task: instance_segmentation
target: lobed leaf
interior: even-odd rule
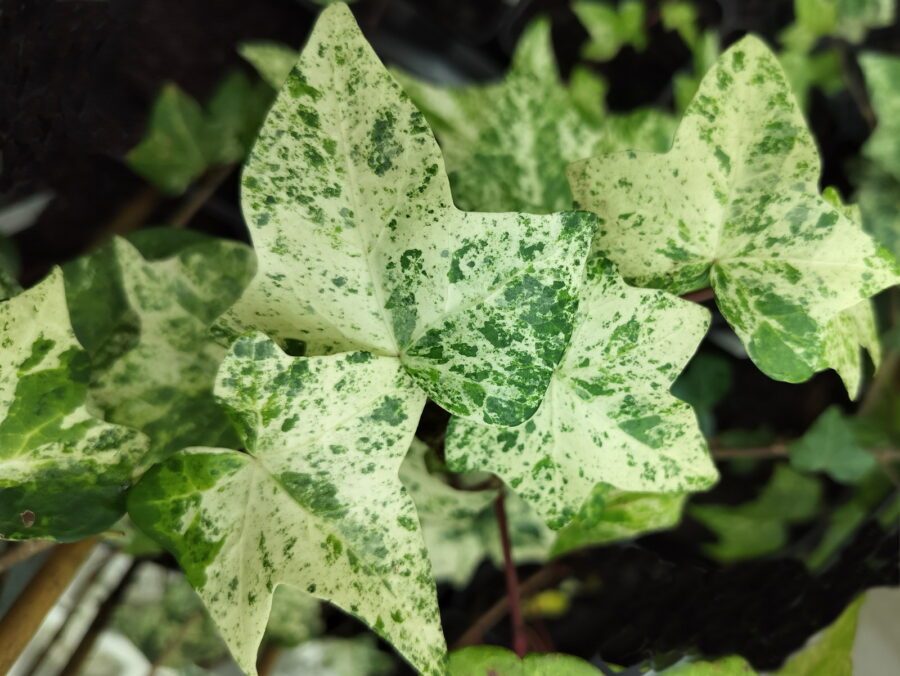
[[[599,214],[604,221],[594,245],[615,260],[626,279],[641,286],[661,287],[680,295],[709,285],[714,289],[719,308],[745,345],[752,360],[770,377],[791,382],[803,381],[817,371],[834,365],[825,347],[830,335],[844,326],[831,324],[838,314],[900,280],[896,262],[837,207],[818,194],[819,161],[816,148],[775,56],[757,38],[747,37],[725,52],[705,77],[678,130],[672,150],[664,155],[632,152],[588,159],[570,166],[569,177],[578,203]]]
[[[122,239],[64,267],[67,295],[76,334],[81,338],[92,358],[91,399],[112,422],[137,428],[151,437],[151,459],[158,460],[177,450],[194,445],[229,445],[237,442],[231,423],[211,394],[216,372],[226,350],[213,340],[208,330],[214,319],[238,298],[254,270],[253,252],[245,245],[221,240],[188,238],[188,245],[167,252],[172,231],[162,230],[138,238],[151,253],[163,254],[163,260],[148,261],[133,245]]]
[[[840,483],[855,483],[864,478],[877,464],[875,457],[864,449],[857,440],[856,434],[849,421],[844,418],[837,407],[829,407],[817,420],[801,439],[793,443],[789,448],[791,465],[798,470],[808,472],[822,471]]]
[[[525,30],[517,46],[509,71],[501,82],[459,87],[440,87],[399,72],[395,75],[431,125],[440,141],[449,176],[454,199],[461,208],[489,211],[517,210],[541,214],[572,207],[572,196],[564,171],[569,162],[594,154],[633,147],[661,150],[668,149],[675,125],[672,117],[651,109],[617,117],[602,112],[602,85],[583,69],[574,73],[571,91],[561,82],[551,42],[550,22],[538,19]]]
[[[576,326],[564,358],[555,371],[542,406],[529,421],[511,429],[486,426],[452,418],[446,442],[447,463],[455,471],[477,470],[494,472],[538,511],[551,527],[560,528],[576,514],[599,482],[605,483],[625,491],[680,492],[702,489],[712,484],[717,476],[691,408],[668,393],[673,381],[695,351],[709,323],[707,310],[662,292],[627,287],[609,262],[597,256],[589,265]]]
[[[895,180],[900,181],[900,58],[884,54],[864,53],[859,61],[864,74],[872,103],[877,119],[877,126],[863,148],[863,154],[883,170],[891,174]]]
[[[218,448],[192,448],[176,454],[147,473],[129,495],[129,512],[136,523],[173,553],[200,595],[241,668],[254,675],[257,649],[264,632],[274,589],[281,583],[304,590],[359,617],[423,673],[441,674],[445,644],[441,633],[434,585],[413,504],[397,476],[425,399],[395,358],[358,352],[323,357],[289,358],[269,339],[259,334],[237,339],[219,370],[215,391],[237,425],[247,453]]]
[[[107,423],[96,417],[88,403],[89,360],[72,331],[67,312],[62,273],[55,269],[42,283],[0,304],[0,326],[3,338],[0,359],[0,534],[7,539],[49,538],[63,541],[79,539],[104,530],[124,513],[125,493],[147,451],[147,439],[135,430]]]
[[[359,349],[399,357],[405,368],[434,400],[455,414],[499,424],[518,424],[535,412],[571,332],[587,248],[596,226],[594,216],[573,212],[541,216],[464,213],[453,207],[440,152],[427,124],[371,50],[345,5],[324,10],[301,56],[271,110],[243,173],[242,203],[259,259],[259,272],[239,302],[222,318],[224,328],[238,333],[250,328],[264,331],[287,344],[301,344],[310,355]]]

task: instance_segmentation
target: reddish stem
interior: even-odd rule
[[[520,657],[524,657],[528,649],[528,643],[521,609],[518,577],[512,557],[507,518],[504,503],[504,493],[501,488],[495,502],[495,511],[499,529],[504,562],[504,569],[512,633],[512,640],[514,652]]]
[[[685,294],[681,296],[683,299],[699,303],[705,302],[714,298],[714,290],[710,287]]]

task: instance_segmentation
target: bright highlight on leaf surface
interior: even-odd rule
[[[820,166],[816,147],[775,56],[757,39],[749,36],[726,51],[705,77],[678,130],[672,151],[662,155],[631,152],[589,159],[570,166],[569,177],[577,202],[603,218],[594,246],[615,260],[625,278],[638,285],[659,287],[680,294],[711,285],[720,310],[742,340],[753,360],[768,376],[793,383],[805,380],[815,372],[835,365],[826,348],[833,332],[846,330],[834,322],[838,314],[900,280],[895,261],[839,208],[818,194]]]
[[[515,425],[534,413],[571,334],[586,253],[597,224],[594,216],[575,212],[544,215],[463,213],[453,206],[441,155],[427,124],[367,44],[346,7],[338,5],[325,10],[266,120],[243,174],[242,202],[259,260],[259,274],[222,322],[234,332],[259,329],[286,343],[300,341],[310,355],[360,349],[398,359],[430,397],[453,413],[496,424]]]
[[[88,406],[89,362],[70,326],[61,271],[56,270],[40,284],[0,304],[0,334],[3,340],[0,355],[0,534],[7,539],[47,538],[73,541],[101,531],[117,520],[124,511],[125,493],[147,450],[147,439],[137,431],[100,421]]]
[[[129,495],[129,513],[137,524],[173,552],[206,605],[242,670],[255,674],[256,653],[266,626],[273,591],[279,583],[298,587],[361,618],[424,674],[441,674],[445,646],[440,626],[434,585],[413,502],[398,479],[398,470],[411,441],[425,397],[395,359],[362,352],[311,358],[286,356],[271,340],[259,334],[241,338],[230,349],[217,378],[215,392],[235,421],[247,453],[217,448],[192,448],[176,454],[147,473]]]
[[[554,373],[544,401],[534,417],[516,428],[489,427],[458,419],[451,420],[446,447],[447,464],[456,471],[493,471],[541,514],[553,528],[559,528],[575,516],[596,485],[601,482],[629,491],[686,492],[709,487],[717,475],[691,407],[669,394],[670,387],[698,346],[710,321],[706,309],[660,291],[636,289],[624,284],[609,261],[597,256],[589,264],[576,326],[565,356]]]
[[[154,261],[144,257],[135,246],[122,239],[66,266],[64,272],[74,329],[92,358],[91,399],[102,409],[110,421],[135,427],[151,437],[153,459],[158,460],[175,451],[195,444],[230,445],[237,442],[231,424],[211,394],[216,371],[226,351],[210,335],[209,328],[215,318],[237,299],[254,271],[254,253],[243,244],[199,237]],[[139,241],[147,249],[171,246],[179,231],[160,229],[144,231]]]
[[[560,80],[551,41],[550,23],[544,19],[533,22],[521,36],[509,71],[500,83],[443,88],[398,72],[397,78],[428,121],[440,141],[456,204],[463,208],[487,211],[520,210],[539,214],[572,207],[572,197],[564,170],[570,162],[593,155],[634,147],[659,151],[668,149],[675,126],[673,117],[651,109],[627,115],[604,114],[597,79],[589,79],[584,70],[575,72],[570,90]]]

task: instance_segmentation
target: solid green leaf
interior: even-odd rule
[[[778,464],[769,482],[755,499],[739,505],[693,504],[688,509],[688,514],[717,534],[718,542],[706,546],[705,550],[714,558],[724,561],[734,561],[760,556],[777,551],[787,542],[788,529],[790,525],[808,520],[814,516],[819,506],[822,492],[820,483],[816,478],[803,475],[783,464]]]
[[[653,531],[663,530],[676,526],[680,521],[686,496],[679,493],[639,493],[622,491],[600,484],[593,491],[576,516],[558,532],[552,551],[554,556],[584,547],[593,546],[634,538]]]
[[[243,244],[207,238],[182,248],[178,254],[151,263],[132,245],[121,239],[65,267],[68,304],[72,309],[73,327],[92,357],[91,399],[112,422],[137,428],[151,437],[153,458],[160,459],[177,450],[192,445],[228,445],[236,442],[234,431],[223,409],[213,400],[212,389],[216,371],[226,349],[214,341],[208,330],[213,321],[239,297],[254,270],[253,252]],[[159,249],[161,245],[145,237],[145,245]],[[172,232],[157,232],[157,241]]]
[[[831,365],[825,346],[836,326],[831,323],[838,314],[900,280],[895,261],[838,208],[818,194],[820,166],[815,145],[776,58],[759,39],[747,37],[728,50],[705,77],[678,130],[672,151],[662,155],[634,152],[597,157],[570,166],[569,175],[578,204],[599,214],[604,221],[594,245],[615,260],[626,279],[639,285],[661,287],[679,294],[712,286],[720,310],[742,340],[751,358],[769,377],[796,383]]]
[[[694,660],[681,662],[660,672],[660,676],[758,676],[756,671],[742,656],[729,656],[712,661]]]
[[[854,672],[852,654],[858,626],[859,614],[865,597],[861,596],[850,604],[836,620],[818,635],[812,638],[804,648],[793,656],[776,672],[776,676],[853,676]]]
[[[859,62],[864,74],[877,121],[876,129],[867,141],[862,153],[883,170],[891,174],[895,180],[900,181],[900,57],[875,53],[865,53],[860,57]]]
[[[439,149],[427,124],[374,54],[345,5],[336,5],[323,12],[304,51],[271,110],[243,173],[242,203],[259,259],[259,274],[222,322],[234,333],[253,328],[318,354],[360,349],[397,358],[432,399],[455,414],[499,424],[519,424],[536,410],[571,333],[586,253],[597,221],[589,214],[572,212],[541,216],[466,213],[454,208]]]
[[[789,448],[791,465],[798,470],[808,472],[824,472],[836,481],[843,483],[854,483],[859,481],[875,467],[877,462],[874,456],[863,448],[857,440],[855,432],[849,421],[842,414],[839,408],[832,406],[823,413],[801,439],[791,444]]]
[[[811,45],[817,38],[828,35],[836,35],[855,43],[861,42],[868,30],[891,25],[894,21],[895,11],[895,0],[795,0],[794,7],[796,22],[795,30],[799,30],[805,38],[805,44]]]
[[[565,175],[566,164],[589,155],[635,147],[658,150],[667,150],[674,126],[670,116],[650,109],[623,116],[604,114],[601,82],[586,69],[575,69],[570,90],[560,79],[551,41],[550,22],[540,19],[528,26],[517,45],[510,69],[502,81],[485,84],[449,87],[431,84],[402,73],[396,73],[403,87],[423,113],[440,141],[455,201],[461,208],[496,212],[515,209],[539,214],[572,207],[572,196]]]
[[[297,587],[362,619],[423,673],[440,674],[444,650],[433,580],[413,504],[397,476],[426,398],[394,358],[359,352],[312,358],[286,356],[270,339],[258,334],[237,339],[219,370],[215,391],[238,427],[246,453],[218,448],[195,448],[180,452],[150,470],[129,494],[129,512],[136,524],[171,551],[200,595],[240,667],[255,674],[256,653],[266,625],[274,589],[281,584]]]
[[[498,568],[504,564],[494,505],[497,495],[497,489],[473,490],[461,490],[451,486],[445,475],[429,470],[427,463],[428,446],[415,439],[400,471],[400,478],[415,503],[436,580],[460,586],[467,584],[478,565],[486,558],[490,558]],[[513,559],[519,564],[543,562],[547,557],[555,535],[528,506],[513,495],[507,495],[504,500]]]
[[[204,113],[200,105],[190,96],[173,84],[168,84],[162,89],[152,108],[145,137],[140,144],[129,152],[126,159],[132,169],[164,192],[174,194],[182,193],[208,167],[208,152],[209,144]]]
[[[843,89],[844,85],[840,55],[835,49],[831,49],[809,53],[799,50],[788,49],[779,54],[779,59],[802,110],[809,110],[809,92],[814,88],[820,89],[825,95],[832,95]]]
[[[297,51],[281,43],[269,41],[254,41],[241,44],[238,49],[240,55],[254,67],[265,82],[277,91],[282,87],[299,56]]]
[[[72,541],[101,531],[113,524],[124,512],[126,490],[138,472],[147,450],[147,439],[137,431],[102,421],[88,404],[89,362],[70,325],[61,271],[55,270],[42,283],[0,304],[0,327],[3,336],[0,357],[0,534],[7,539],[45,538]]]
[[[548,654],[529,654],[520,659],[515,653],[500,647],[484,645],[465,648],[451,653],[449,665],[449,676],[601,676],[602,672],[584,660],[570,655],[552,653]]]
[[[572,10],[589,33],[590,39],[583,47],[581,53],[583,58],[598,61],[607,61],[613,58],[624,46],[629,45],[640,51],[646,47],[646,34],[644,29],[645,13],[643,3],[639,0],[622,0],[616,7],[606,3],[587,0],[580,0],[572,4]]]
[[[900,257],[900,181],[887,173],[870,166],[860,172],[861,181],[855,196],[861,212],[863,227],[881,244],[890,250],[895,257]]]
[[[207,105],[205,131],[210,140],[207,161],[207,165],[228,164],[243,160],[249,151],[272,98],[271,88],[259,81],[253,82],[243,73],[236,71],[225,76],[212,95]]]
[[[562,362],[555,371],[541,407],[530,420],[514,428],[491,427],[453,418],[447,433],[446,454],[449,467],[455,471],[489,471],[495,473],[543,516],[551,527],[559,528],[575,515],[600,481],[626,491],[681,492],[704,489],[714,482],[717,475],[691,407],[668,393],[673,381],[693,354],[708,327],[709,313],[700,306],[659,291],[632,288],[623,283],[612,264],[599,256],[590,261],[574,333]]]
[[[692,406],[697,414],[700,426],[706,436],[711,436],[715,430],[714,408],[730,391],[732,384],[732,373],[731,364],[727,358],[719,354],[708,352],[702,352],[695,355],[684,371],[678,378],[672,388],[672,393]]]

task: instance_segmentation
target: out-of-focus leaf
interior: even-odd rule
[[[449,676],[602,676],[602,672],[588,663],[571,655],[557,654],[530,654],[521,659],[509,650],[493,646],[475,646],[455,651],[450,655],[449,668]]]
[[[855,483],[869,473],[876,465],[875,457],[863,448],[858,442],[852,425],[842,414],[839,408],[832,406],[823,413],[801,439],[791,444],[789,449],[791,465],[798,470],[808,472],[824,472],[836,481],[844,483]]]
[[[388,655],[378,649],[371,636],[364,635],[348,639],[336,638],[321,638],[308,641],[280,656],[273,670],[273,676],[386,676],[394,670],[394,663]]]
[[[588,60],[607,61],[614,57],[622,47],[629,45],[640,51],[646,47],[646,34],[644,28],[645,15],[643,2],[639,0],[624,0],[616,6],[602,2],[580,0],[572,4],[572,10],[589,33],[590,39],[582,49],[582,56]]]
[[[821,487],[818,479],[797,473],[787,465],[781,464],[776,467],[772,478],[755,500],[735,506],[704,504],[695,504],[688,507],[688,513],[717,534],[718,542],[706,546],[706,551],[714,558],[724,561],[733,561],[760,556],[776,551],[785,544],[789,525],[807,520],[815,514],[820,503]]]
[[[299,52],[283,44],[269,41],[255,41],[241,44],[238,49],[240,55],[254,67],[265,82],[277,91],[282,87],[293,67],[299,59]]]
[[[900,258],[900,182],[889,174],[872,167],[865,167],[859,171],[860,185],[855,196],[862,214],[863,227],[896,256]]]
[[[883,170],[891,174],[896,180],[900,181],[900,57],[874,53],[865,53],[860,57],[859,61],[865,77],[871,100],[877,119],[876,129],[867,141],[862,152]]]
[[[709,437],[715,432],[715,424],[713,409],[730,390],[732,383],[732,369],[728,359],[718,354],[707,352],[697,353],[671,388],[672,394],[694,407],[704,434]]]
[[[280,584],[275,590],[272,606],[266,628],[265,639],[283,647],[296,646],[317,636],[324,630],[324,624],[320,615],[320,602],[308,593],[295,587]]]
[[[813,637],[804,648],[794,655],[776,672],[775,676],[854,676],[852,654],[857,630],[859,614],[865,597],[861,596],[848,606],[835,622],[830,625],[818,635]]]

